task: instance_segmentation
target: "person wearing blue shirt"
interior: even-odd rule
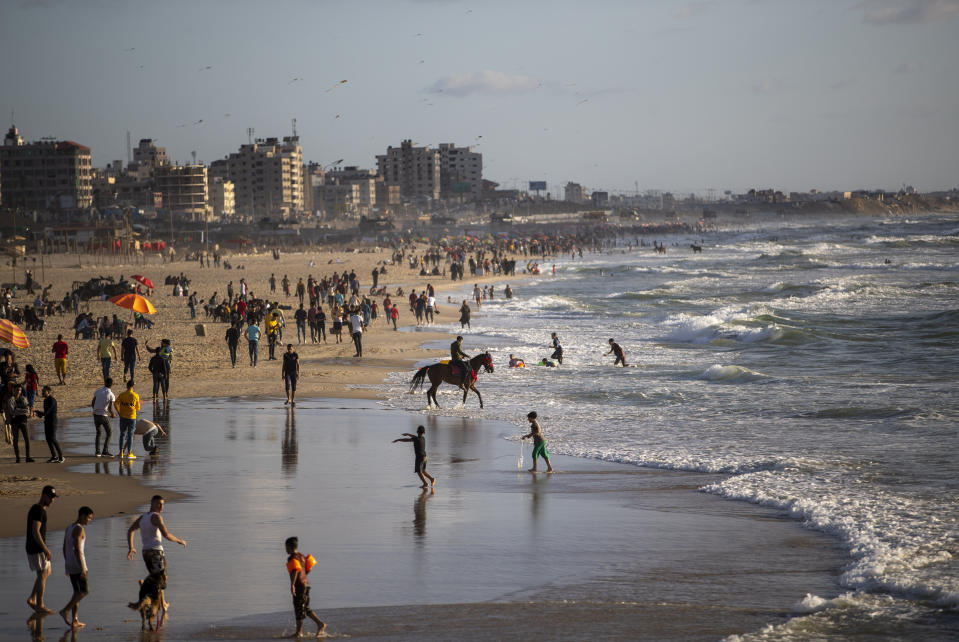
[[[249,344],[249,349],[250,363],[252,367],[256,367],[258,359],[258,346],[260,334],[260,328],[256,325],[251,325],[247,328],[246,333]]]

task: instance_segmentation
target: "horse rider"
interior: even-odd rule
[[[451,343],[450,349],[451,355],[450,367],[457,366],[462,368],[463,374],[460,386],[464,388],[471,373],[471,368],[468,361],[470,357],[462,351],[463,336],[457,336],[455,341]]]

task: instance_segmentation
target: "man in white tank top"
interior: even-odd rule
[[[65,562],[65,570],[70,579],[73,590],[72,597],[68,603],[59,613],[70,628],[76,630],[86,625],[78,620],[78,604],[89,592],[85,554],[85,527],[93,520],[93,509],[87,506],[79,508],[77,520],[66,528],[64,535],[63,550]]]
[[[186,547],[187,542],[169,532],[161,515],[164,505],[164,498],[159,495],[154,495],[151,499],[150,510],[136,519],[129,528],[127,533],[128,545],[128,560],[132,560],[136,551],[134,545],[134,533],[139,530],[143,549],[142,557],[150,575],[166,576],[166,569],[165,558],[162,543],[163,538]],[[164,594],[161,588],[160,597],[165,612],[170,605],[164,600]],[[163,582],[159,585],[165,585],[165,576]]]

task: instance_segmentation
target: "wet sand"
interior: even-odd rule
[[[237,368],[231,368],[224,337],[227,324],[210,322],[199,307],[196,321],[189,318],[186,297],[172,297],[172,286],[162,285],[165,276],[185,273],[204,302],[216,291],[223,298],[230,280],[238,292],[240,278],[244,278],[254,294],[279,301],[282,306],[298,306],[297,297],[283,295],[280,280],[288,274],[293,292],[298,277],[331,275],[356,270],[363,291],[369,291],[372,270],[390,259],[388,249],[366,248],[362,252],[342,249],[318,248],[309,252],[283,253],[277,262],[268,254],[236,254],[224,256],[238,269],[201,268],[197,262],[162,263],[156,255],[137,262],[94,261],[92,256],[58,255],[45,257],[44,268],[29,264],[39,282],[53,285],[49,295],[58,302],[77,280],[83,282],[94,276],[147,275],[159,288],[149,297],[157,308],[154,328],[135,330],[142,357],[136,369],[137,391],[144,400],[152,395],[145,343],[155,347],[162,338],[170,338],[175,352],[170,390],[171,398],[282,396],[279,361],[268,361],[266,340],[261,341],[259,366],[250,368],[246,340],[239,343]],[[448,346],[449,335],[420,327],[417,332],[393,331],[382,314],[363,335],[364,358],[355,360],[353,344],[346,330],[340,344],[330,335],[326,344],[298,344],[291,310],[287,311],[288,323],[282,344],[295,343],[302,369],[298,389],[299,397],[376,398],[378,385],[393,371],[410,369],[415,361],[439,354],[421,346],[428,341]],[[73,340],[73,316],[73,312],[47,318],[43,331],[26,332],[32,346],[14,352],[22,373],[27,364],[35,365],[42,385],[51,384],[58,402],[61,421],[70,416],[86,416],[89,430],[79,436],[71,453],[85,456],[93,452],[93,431],[89,403],[102,378],[96,340]],[[64,476],[60,467],[45,463],[50,454],[44,441],[42,419],[30,421],[32,454],[37,464],[14,464],[12,447],[0,440],[0,512],[16,514],[23,506],[17,499],[27,486],[21,479],[33,480],[37,489],[48,483],[60,486],[68,485],[77,493],[100,493],[95,484],[86,489],[82,476]],[[441,319],[458,318],[457,306],[446,303],[448,294],[472,283],[495,284],[499,291],[510,281],[515,289],[524,275],[471,277],[470,282],[450,282],[447,277],[423,277],[404,265],[389,265],[378,281],[394,294],[397,288],[423,290],[428,282],[436,287]],[[51,346],[62,333],[69,346],[67,386],[56,385]],[[136,506],[137,487],[120,484],[111,493],[111,515]],[[130,320],[130,313],[107,301],[92,300],[81,304],[81,309],[98,316],[117,314],[123,320]],[[392,297],[400,307],[399,327],[409,327],[414,320],[404,297]],[[0,520],[0,537],[20,534],[19,521]],[[114,393],[122,392],[122,363],[113,360]],[[12,302],[19,307],[32,304],[34,298],[21,289]],[[271,272],[276,275],[278,292],[270,295],[268,282]],[[205,336],[198,336],[194,324],[205,323]],[[62,527],[68,522],[51,517],[51,526]],[[114,419],[114,441],[118,436],[117,423]],[[382,306],[382,295],[375,299]]]
[[[166,544],[173,606],[164,639],[273,639],[294,630],[282,540],[297,534],[302,550],[320,559],[311,577],[313,605],[333,636],[397,639],[637,639],[711,639],[784,621],[791,607],[807,593],[835,596],[842,555],[832,540],[762,507],[721,500],[695,491],[716,476],[655,470],[563,457],[553,458],[558,475],[532,474],[517,469],[518,444],[505,438],[519,436],[521,427],[472,419],[397,412],[366,401],[305,399],[291,412],[280,400],[198,399],[174,401],[167,424],[172,432],[155,463],[141,456],[129,466],[114,462],[100,475],[114,481],[120,471],[187,496],[168,504],[164,514],[171,532],[188,540],[189,548]],[[81,619],[89,624],[77,638],[130,639],[140,628],[127,606],[144,571],[141,560],[126,562],[124,535],[131,516],[94,520],[86,544],[93,593],[81,604]],[[31,581],[20,536],[1,540],[0,637],[24,638]],[[402,432],[414,432],[418,422],[428,426],[429,470],[439,479],[434,493],[419,490],[410,445],[389,443]],[[62,567],[62,532],[50,531],[55,567],[48,586],[48,604],[60,609],[70,595]],[[55,615],[45,621],[47,637],[60,636],[67,628]],[[88,429],[85,419],[66,426],[67,439]],[[96,463],[84,461],[71,468],[95,474]],[[67,510],[57,503],[51,514]]]

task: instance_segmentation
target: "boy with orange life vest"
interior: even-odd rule
[[[317,637],[321,637],[325,630],[326,624],[311,610],[309,597],[310,589],[307,575],[317,562],[312,555],[305,556],[298,551],[298,537],[290,537],[285,542],[286,550],[289,555],[286,566],[290,576],[291,586],[291,591],[296,622],[296,638],[302,637],[303,620],[308,617],[318,625]]]

